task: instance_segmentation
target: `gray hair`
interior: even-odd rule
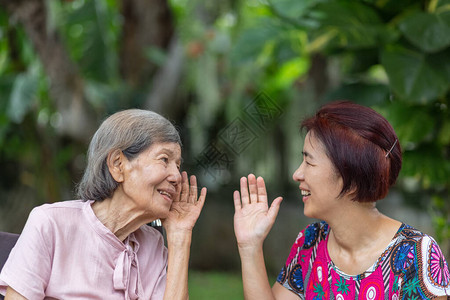
[[[178,132],[171,122],[157,113],[151,111],[136,109],[130,109],[115,113],[103,121],[91,140],[88,151],[87,166],[82,179],[77,188],[77,193],[80,199],[87,200],[101,201],[112,196],[118,185],[110,173],[107,164],[107,158],[110,153],[116,150],[120,150],[130,161],[142,152],[148,149],[152,144],[157,143],[171,142],[178,143],[181,147],[181,140]]]

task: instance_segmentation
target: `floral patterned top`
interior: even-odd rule
[[[326,299],[347,300],[364,299],[373,300],[394,299],[431,299],[437,296],[450,295],[450,277],[448,265],[438,245],[433,238],[403,223],[385,250],[372,267],[362,274],[355,276],[348,275],[339,270],[330,259],[327,249],[329,227],[326,222],[312,223],[304,230],[300,232],[291,250],[290,254],[277,279],[280,284],[297,295],[302,299]]]

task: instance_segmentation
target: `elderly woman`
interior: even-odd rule
[[[293,175],[293,179],[298,183],[304,206],[304,214],[308,217],[323,220],[312,224],[300,232],[274,285],[270,287],[266,273],[263,254],[263,242],[275,220],[282,198],[276,198],[269,209],[264,180],[251,174],[240,181],[240,192],[234,191],[235,210],[234,225],[242,266],[245,299],[332,299],[343,300],[352,299],[447,299],[445,295],[450,295],[450,279],[448,266],[438,245],[431,237],[410,226],[386,216],[377,210],[375,203],[387,195],[389,187],[394,184],[400,171],[402,159],[400,145],[393,129],[385,119],[372,109],[348,102],[335,102],[322,107],[315,116],[304,121],[301,126],[307,130],[303,151],[303,162]]]
[[[181,142],[178,132],[168,120],[154,112],[134,109],[117,112],[105,120],[95,134],[90,144],[86,171],[78,189],[80,200],[48,204],[33,209],[18,241],[11,253],[0,275],[1,292],[9,299],[188,299],[188,266],[192,229],[202,209],[206,195],[206,188],[202,189],[198,199],[195,175],[189,179],[185,171],[180,173],[181,155]],[[167,249],[164,245],[164,239],[160,232],[145,224],[161,218],[167,235]]]

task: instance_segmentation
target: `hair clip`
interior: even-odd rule
[[[386,159],[391,152],[395,146],[398,140],[399,139],[396,139],[392,146],[386,154],[386,156],[385,154]]]

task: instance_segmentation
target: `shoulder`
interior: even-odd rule
[[[70,201],[64,201],[52,203],[48,203],[35,207],[31,212],[31,214],[49,214],[56,213],[56,214],[67,211],[68,212],[72,212],[81,211],[86,204],[87,202],[80,200],[72,200]]]
[[[309,224],[304,230],[300,232],[299,237],[302,233],[304,235],[304,239],[303,248],[305,249],[310,248],[322,240],[324,240],[328,234],[329,230],[329,226],[326,222],[322,221],[321,222],[317,222]]]
[[[420,283],[424,293],[432,293],[429,295],[442,295],[444,290],[450,291],[450,275],[447,263],[443,254],[439,246],[433,237],[418,230],[408,225],[404,225],[399,233],[397,242],[392,251],[391,266],[393,273],[399,275],[403,273],[404,281],[404,287],[408,287],[416,282]]]
[[[72,201],[65,201],[48,204],[44,204],[40,206],[35,207],[30,213],[29,217],[27,221],[28,224],[37,226],[41,225],[62,224],[69,224],[71,219],[79,219],[79,214],[81,214],[84,205],[86,205],[86,202],[79,200],[74,200]]]
[[[148,247],[156,249],[165,247],[164,244],[164,238],[160,231],[152,227],[147,225],[143,225],[134,233],[136,238],[141,245],[145,245],[145,247]]]
[[[29,215],[22,234],[26,231],[30,232],[37,231],[43,238],[45,237],[49,238],[55,231],[66,231],[70,229],[75,231],[82,218],[83,205],[87,205],[86,202],[76,200],[74,201],[65,201],[53,203],[47,203],[33,208]]]
[[[297,261],[298,256],[301,252],[306,253],[304,252],[310,253],[314,246],[324,239],[328,233],[328,224],[324,222],[317,222],[309,224],[304,230],[300,231],[294,243],[291,248],[286,264],[287,265],[291,264],[292,261]]]
[[[56,210],[82,210],[83,208],[88,202],[81,200],[70,200],[66,201],[62,201],[53,203],[47,203],[34,208],[33,210],[51,211]]]

